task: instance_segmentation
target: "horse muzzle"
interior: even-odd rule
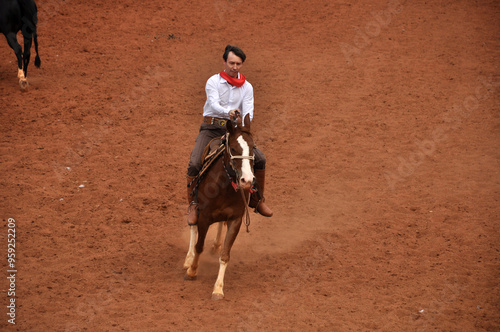
[[[255,179],[254,177],[250,178],[240,177],[239,184],[238,183],[239,188],[240,188],[246,191],[251,189],[255,181]]]

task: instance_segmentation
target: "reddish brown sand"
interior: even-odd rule
[[[28,77],[32,88],[23,94],[18,87],[14,54],[3,39],[0,43],[0,144],[1,290],[0,329],[18,331],[496,331],[500,330],[499,257],[499,103],[500,4],[496,1],[278,1],[124,1],[39,0],[39,38],[42,69],[34,68],[34,48]],[[184,281],[182,267],[187,247],[185,170],[200,123],[206,79],[223,68],[221,56],[226,43],[238,44],[249,56],[242,71],[255,88],[255,140],[268,157],[268,202],[276,214],[270,219],[253,214],[249,234],[242,230],[234,245],[225,281],[225,300],[211,301],[211,293],[218,269],[218,258],[204,252],[197,281]],[[7,323],[7,219],[16,219],[16,325]]]

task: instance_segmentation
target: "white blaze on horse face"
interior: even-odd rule
[[[245,180],[244,181],[249,187],[252,184],[254,176],[251,168],[250,161],[249,159],[242,159],[242,173],[241,180]],[[248,157],[250,154],[248,143],[244,140],[243,136],[240,135],[237,139],[237,140],[241,147],[243,152],[242,151],[242,156]]]

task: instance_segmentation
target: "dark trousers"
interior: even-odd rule
[[[215,125],[204,123],[202,123],[200,128],[199,133],[196,139],[195,145],[191,153],[189,164],[188,163],[187,175],[193,177],[197,175],[201,169],[202,165],[202,160],[201,162],[202,155],[207,144],[213,139],[217,137],[221,137],[226,134],[226,128]],[[266,160],[264,154],[255,146],[254,153],[255,157],[254,164],[254,169],[265,169]]]

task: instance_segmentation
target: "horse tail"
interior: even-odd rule
[[[38,22],[37,15],[37,8],[36,4],[34,0],[18,0],[19,7],[20,6],[23,24],[22,33],[25,38],[33,38],[35,45],[36,56],[35,61],[35,66],[40,68],[41,62],[38,52],[37,27],[36,27]]]

